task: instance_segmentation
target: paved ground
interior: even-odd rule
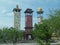
[[[39,44],[32,41],[33,42],[28,43],[30,42],[26,43],[17,43],[13,45],[40,45]],[[51,43],[51,45],[55,45],[60,44],[60,41],[56,41],[58,42]],[[12,43],[5,44],[4,42],[4,44],[0,44],[1,45],[12,45],[14,44]]]
[[[39,45],[36,43],[19,43],[17,44],[13,44],[16,45]],[[12,44],[0,44],[1,45],[14,45]]]
[[[36,43],[15,43],[17,44],[13,44],[16,45],[39,45]],[[11,43],[12,44],[7,43],[9,44],[0,44],[1,45],[14,45]],[[50,45],[57,45],[58,43],[53,43]],[[60,44],[60,43],[59,43],[59,44]]]

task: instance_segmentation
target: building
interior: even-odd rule
[[[20,30],[20,23],[21,19],[20,21],[21,17],[20,13],[21,9],[17,6],[19,5],[16,5],[16,8],[13,9],[14,15],[14,28],[18,30]]]
[[[32,15],[33,12],[32,9],[28,8],[27,8],[24,13],[25,13],[25,26],[24,37],[23,35],[24,39],[28,40],[33,39],[33,37],[31,33],[32,29],[33,31],[33,26],[32,17],[33,13]],[[18,7],[18,5],[15,6],[17,7],[13,9],[14,15],[14,28],[18,30],[20,30],[20,26],[21,18],[20,20],[21,16],[20,13],[21,15],[20,11],[22,10]]]
[[[33,28],[32,17],[32,13],[33,13],[32,9],[28,8],[27,8],[24,13],[25,13],[25,39],[32,39],[32,36],[30,32],[34,29]]]

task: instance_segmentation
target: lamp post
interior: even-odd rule
[[[38,8],[37,11],[37,16],[38,24],[42,24],[42,20],[43,16],[42,18],[43,11],[42,8]]]

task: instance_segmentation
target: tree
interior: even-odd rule
[[[3,38],[2,40],[3,36],[3,32],[0,28],[0,42],[1,44],[3,42]]]
[[[60,9],[56,10],[54,10],[52,14],[49,14],[49,19],[52,25],[53,29],[58,37],[60,36]]]
[[[0,29],[0,43],[16,43],[21,40],[21,39],[23,35],[23,31],[15,29],[16,28],[2,28],[4,29]]]
[[[33,36],[37,39],[38,39],[38,41],[42,44],[41,40],[42,41],[46,42],[46,45],[50,45],[48,43],[50,42],[51,36],[53,31],[51,29],[47,22],[49,20],[44,20],[43,24],[41,24],[37,25],[39,24],[35,24],[35,28],[33,32]]]
[[[39,42],[40,40],[41,45],[42,45],[43,40],[45,43],[46,41],[46,45],[50,45],[49,44],[51,37],[52,33],[55,31],[56,34],[58,35],[58,32],[60,33],[60,10],[55,10],[54,12],[53,10],[51,14],[50,12],[48,19],[44,19],[42,24],[35,24],[34,30],[32,34],[33,34],[34,37],[38,39]],[[57,32],[57,33],[56,33],[56,32]]]

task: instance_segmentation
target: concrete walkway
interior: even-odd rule
[[[13,45],[38,45],[40,44],[36,43],[16,43],[16,44]],[[13,43],[10,43],[6,44],[0,44],[1,45],[12,45],[14,44]],[[55,45],[60,44],[60,43],[51,43],[51,45]]]
[[[17,44],[13,44],[16,45],[39,45],[36,43],[15,43]],[[1,45],[14,45],[11,43],[12,44],[9,43],[7,44],[0,44]]]

